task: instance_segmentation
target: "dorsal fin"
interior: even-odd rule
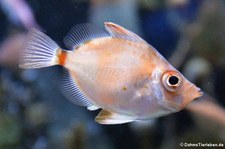
[[[133,118],[126,116],[110,112],[106,110],[103,110],[96,116],[95,121],[101,124],[121,124],[131,122],[135,120],[135,118]]]
[[[69,71],[65,69],[64,72],[61,87],[62,92],[69,100],[75,104],[82,106],[86,106],[88,110],[94,111],[92,110],[96,110],[100,107],[98,107],[92,103],[90,99],[81,91],[79,87],[76,83],[72,78],[69,73]]]
[[[120,38],[136,42],[145,42],[144,40],[134,33],[124,28],[123,27],[111,22],[105,22],[105,27],[106,29],[112,37]]]
[[[64,39],[64,43],[69,49],[73,50],[78,46],[86,42],[95,38],[107,37],[110,36],[109,33],[104,30],[102,30],[98,28],[93,25],[86,23],[82,24],[79,24],[74,26],[65,37]]]

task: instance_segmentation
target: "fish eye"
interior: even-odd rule
[[[167,71],[169,72],[165,72],[162,77],[162,82],[163,86],[167,91],[172,92],[178,91],[180,89],[182,82],[182,77],[178,72],[174,71]]]
[[[176,85],[179,81],[179,78],[176,76],[172,76],[168,77],[168,84],[172,85]]]

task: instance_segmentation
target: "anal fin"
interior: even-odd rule
[[[96,116],[95,121],[101,124],[121,124],[131,122],[135,120],[135,118],[133,118],[126,116],[110,112],[106,110],[103,110]]]
[[[61,84],[61,90],[62,92],[65,96],[67,98],[72,102],[77,105],[84,106],[88,108],[86,109],[93,111],[98,109],[98,105],[97,107],[86,95],[80,88],[77,84],[75,80],[71,78],[69,71],[65,69],[64,72],[63,78]]]

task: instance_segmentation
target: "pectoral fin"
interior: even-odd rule
[[[131,122],[135,120],[134,118],[129,117],[122,115],[110,112],[106,110],[103,110],[96,116],[95,121],[101,124],[121,124]]]

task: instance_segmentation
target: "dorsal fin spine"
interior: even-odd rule
[[[133,41],[134,42],[145,43],[145,41],[137,35],[134,33],[126,29],[121,26],[111,22],[105,22],[105,27],[108,32],[112,37],[117,38],[121,38],[127,40]]]

